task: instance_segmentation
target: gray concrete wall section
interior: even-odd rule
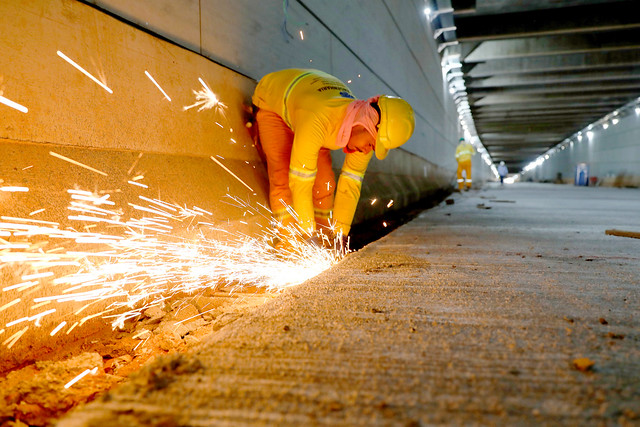
[[[219,330],[191,354],[162,357],[131,379],[129,383],[75,412],[58,424],[62,427],[102,425],[532,425],[636,425],[640,416],[639,277],[640,240],[604,234],[608,228],[640,231],[640,198],[636,189],[589,188],[546,184],[518,184],[455,195],[455,204],[437,206],[301,286],[291,288],[263,306],[248,310],[242,317]]]
[[[283,1],[226,0],[217,2],[173,1],[150,1],[128,2],[121,0],[92,0],[94,4],[178,43],[256,80],[270,71],[288,67],[318,68],[331,73],[348,83],[358,98],[365,98],[382,92],[406,98],[415,109],[417,122],[414,137],[402,148],[428,161],[428,167],[443,167],[452,178],[455,171],[454,152],[458,137],[456,108],[443,82],[436,42],[427,34],[421,1],[378,0],[339,2],[329,0],[319,1],[291,1],[287,13],[287,28],[292,38],[287,37],[282,28],[284,18]],[[485,162],[477,162],[474,172],[475,181],[481,182],[491,177]],[[336,154],[334,162],[338,168],[343,158]],[[382,168],[375,159],[371,170]]]
[[[599,185],[624,187],[629,186],[640,187],[640,147],[639,143],[640,135],[640,114],[633,112],[622,119],[614,126],[610,121],[608,128],[604,130],[601,125],[593,129],[593,137],[589,138],[584,132],[581,140],[574,138],[567,148],[555,152],[541,165],[523,175],[524,179],[530,178],[539,181],[552,181],[556,179],[557,174],[561,173],[565,182],[573,182],[577,164],[586,163],[589,168],[589,176],[596,178]]]

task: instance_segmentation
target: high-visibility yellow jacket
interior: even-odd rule
[[[455,157],[457,161],[469,161],[476,152],[472,144],[465,141],[461,141],[456,150]]]
[[[294,136],[289,173],[289,184],[292,192],[293,206],[304,229],[310,232],[315,230],[314,209],[312,198],[312,189],[317,171],[318,153],[322,147],[333,150],[342,149],[336,145],[337,134],[346,113],[347,107],[355,98],[348,87],[338,79],[321,71],[306,69],[286,69],[269,74],[261,79],[254,93],[252,101],[257,107],[271,111],[279,115],[294,132]],[[335,195],[333,218],[336,224],[336,230],[348,235],[360,195],[362,180],[373,152],[366,154],[356,152],[346,154]]]

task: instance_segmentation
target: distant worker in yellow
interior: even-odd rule
[[[458,164],[457,171],[457,178],[458,188],[461,192],[464,189],[469,190],[472,185],[471,171],[472,165],[472,157],[476,152],[473,146],[463,138],[460,138],[458,146],[457,145],[455,156]]]
[[[403,145],[412,135],[415,123],[412,107],[401,98],[381,95],[358,101],[347,86],[337,78],[321,71],[309,69],[286,69],[268,74],[259,81],[252,98],[260,145],[266,158],[270,187],[269,192],[270,206],[275,219],[285,226],[297,223],[308,238],[312,238],[320,227],[326,235],[329,230],[337,234],[348,235],[360,195],[362,181],[373,152],[380,161],[387,156],[389,150]],[[346,154],[337,186],[332,166],[331,151],[342,149]],[[292,207],[297,218],[293,216],[288,206]]]

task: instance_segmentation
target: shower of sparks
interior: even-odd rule
[[[85,70],[79,65],[60,51],[57,51],[57,55],[59,56],[92,80],[104,89],[111,94],[114,92],[110,88],[100,81],[95,77]]]
[[[171,99],[167,94],[162,88],[150,74],[145,69],[145,74],[154,84],[162,93],[169,102],[171,102]]]
[[[36,210],[29,213],[28,215],[31,216],[35,215],[44,211],[45,211],[45,208],[41,208],[41,209]]]
[[[108,176],[108,174],[93,168],[89,166],[69,158],[54,152],[50,151],[49,154],[62,160],[64,160],[75,165],[79,166],[100,174],[104,176]]]
[[[373,205],[377,202],[377,198],[373,198],[371,201],[371,205]]]
[[[387,205],[387,208],[390,208],[394,203],[394,201],[392,200],[390,200]]]
[[[15,109],[24,113],[28,113],[28,108],[9,99],[4,97],[5,96],[0,95],[0,103],[1,103],[7,106]]]
[[[302,30],[299,31],[299,32],[301,40],[303,41],[304,39],[304,34]]]
[[[325,270],[344,256],[348,249],[330,250],[306,242],[304,234],[295,226],[283,230],[272,223],[256,237],[219,228],[211,212],[196,206],[188,207],[141,196],[139,203],[127,203],[142,216],[126,218],[107,194],[101,195],[82,190],[70,190],[69,219],[76,227],[64,227],[57,222],[5,216],[1,217],[0,232],[7,240],[0,239],[0,269],[11,267],[6,271],[22,271],[20,275],[9,279],[2,290],[4,299],[12,301],[0,307],[0,313],[18,304],[30,306],[28,313],[21,313],[0,327],[10,334],[1,344],[12,347],[30,328],[53,324],[47,317],[63,315],[67,318],[48,333],[52,336],[67,328],[66,335],[93,318],[102,318],[114,328],[122,328],[127,320],[136,319],[149,307],[160,305],[176,294],[191,295],[222,287],[256,286],[272,291],[301,283]],[[227,203],[241,210],[244,214],[270,220],[269,210],[263,205],[256,209],[238,197],[227,196]],[[276,251],[272,243],[283,236],[291,236],[287,252]],[[44,287],[56,293],[43,295],[30,291]],[[222,235],[225,240],[211,239],[212,234]],[[184,237],[185,225],[190,237]],[[47,305],[45,310],[36,310]]]
[[[198,79],[204,89],[198,91],[192,90],[196,97],[196,101],[193,105],[182,107],[185,111],[194,107],[200,107],[197,111],[214,108],[216,112],[224,113],[224,109],[226,109],[226,105],[220,101],[216,95],[212,91],[200,77]]]
[[[230,170],[219,161],[212,156],[209,157],[226,171],[230,174],[240,182],[252,192],[255,193],[255,191],[248,185]]]

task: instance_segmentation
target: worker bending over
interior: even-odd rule
[[[270,187],[269,195],[272,214],[284,227],[297,223],[309,238],[321,227],[344,236],[348,235],[360,195],[362,180],[374,150],[378,159],[384,159],[390,149],[399,147],[409,139],[414,129],[414,118],[411,106],[400,98],[382,95],[365,100],[357,100],[347,86],[337,78],[321,71],[309,69],[287,69],[267,74],[259,81],[252,98],[260,143],[266,158]],[[330,151],[343,149],[346,154],[336,190]],[[292,216],[288,206],[294,209],[297,219]]]
[[[476,152],[472,144],[465,141],[464,138],[460,138],[459,143],[456,149],[455,157],[458,163],[457,174],[458,189],[462,191],[465,187],[468,191],[472,185],[471,171],[472,165],[472,157]],[[464,177],[462,176],[464,171]]]

